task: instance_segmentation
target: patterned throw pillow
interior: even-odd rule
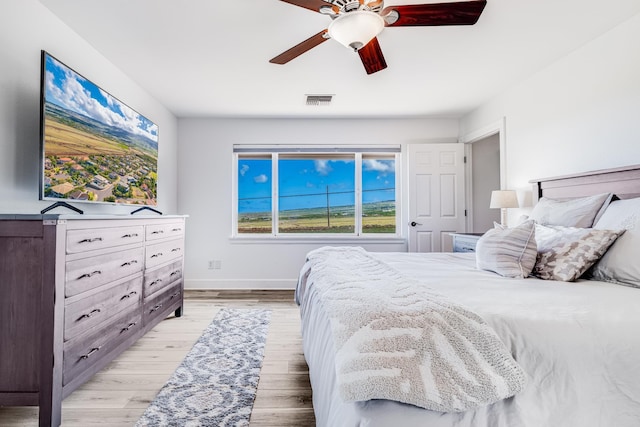
[[[591,267],[606,251],[625,230],[600,230],[588,228],[580,228],[556,226],[544,226],[537,224],[535,229],[538,252],[537,260],[532,272],[533,275],[546,280],[573,281],[577,279]]]
[[[532,219],[512,228],[505,228],[495,223],[495,228],[488,231],[478,240],[476,248],[476,264],[478,269],[494,272],[505,277],[522,278],[528,277],[536,261],[536,254],[535,223]]]

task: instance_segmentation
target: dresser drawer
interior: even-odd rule
[[[163,289],[182,278],[182,261],[181,259],[168,265],[150,271],[146,271],[144,275],[144,294],[145,298]]]
[[[183,254],[183,240],[181,239],[174,240],[148,245],[146,249],[145,259],[146,261],[145,265],[147,269],[157,266],[176,259],[182,258]]]
[[[182,296],[181,281],[180,283],[163,292],[157,294],[144,302],[143,323],[146,326],[154,322],[157,318],[161,317],[164,318],[172,311],[181,305]]]
[[[73,261],[66,262],[66,277],[65,296],[70,297],[86,291],[142,271],[144,266],[144,249],[141,247]]]
[[[64,339],[66,341],[75,337],[103,322],[115,316],[120,312],[125,310],[133,306],[139,306],[142,296],[142,289],[143,277],[139,276],[134,279],[126,281],[117,285],[86,297],[65,304],[65,316]]]
[[[127,339],[141,330],[141,313],[137,310],[123,312],[120,316],[108,324],[100,326],[65,343],[63,350],[63,385],[69,383],[86,369],[96,363],[96,361],[106,356]]]
[[[160,239],[182,237],[184,234],[184,223],[179,222],[177,223],[154,224],[146,226],[146,239],[147,241]]]
[[[70,254],[75,253],[80,253],[92,250],[101,249],[142,242],[144,238],[144,226],[127,226],[123,227],[99,228],[71,230],[67,231],[66,244],[66,252]]]

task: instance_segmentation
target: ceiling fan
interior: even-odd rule
[[[385,69],[387,65],[376,36],[386,27],[462,25],[472,25],[476,23],[486,4],[486,0],[394,6],[384,8],[384,0],[280,0],[288,3],[329,16],[332,20],[328,28],[323,30],[268,61],[277,64],[284,64],[331,38],[358,53],[367,73],[371,74]]]

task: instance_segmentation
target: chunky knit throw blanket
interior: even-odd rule
[[[400,273],[387,264],[377,260],[361,248],[341,247],[326,247],[308,253],[309,274],[307,280],[319,294],[320,300],[329,316],[336,350],[336,375],[342,397],[346,401],[365,401],[373,399],[385,399],[398,401],[441,412],[458,412],[476,408],[513,396],[524,387],[525,374],[493,330],[479,316],[439,294],[431,291],[423,284]]]

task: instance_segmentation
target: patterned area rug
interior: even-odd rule
[[[198,340],[169,380],[163,387],[137,423],[136,427],[150,426],[175,427],[200,426],[248,426],[255,397],[264,354],[264,349],[271,311],[258,309],[222,309]]]

